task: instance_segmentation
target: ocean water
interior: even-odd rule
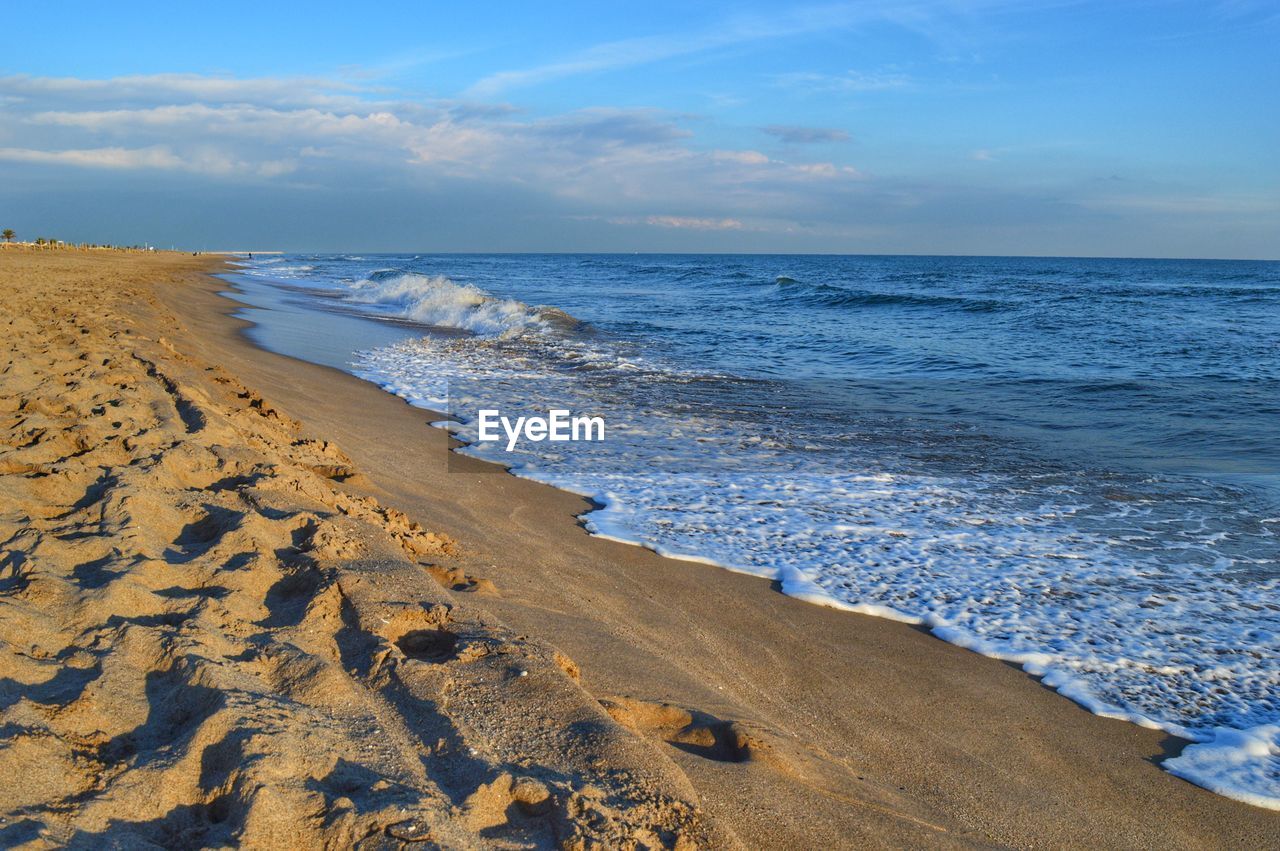
[[[1019,664],[1091,711],[1159,728],[1195,741],[1165,768],[1208,789],[1262,806],[1280,805],[1280,263],[1019,258],[629,255],[288,255],[247,261],[235,276],[257,339],[269,348],[347,369],[425,408],[444,412],[468,453],[592,498],[598,507],[583,518],[590,532],[777,580],[783,592],[819,603],[925,624],[943,639]],[[514,416],[562,408],[606,419],[603,442],[497,444],[476,442],[476,411],[483,406]]]

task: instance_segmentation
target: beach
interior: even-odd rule
[[[6,289],[0,588],[2,774],[25,779],[0,793],[0,845],[310,846],[432,841],[443,847],[1266,847],[1280,831],[1280,815],[1218,796],[1166,773],[1158,764],[1186,744],[1167,733],[1093,715],[1011,665],[958,648],[910,625],[824,607],[781,594],[772,582],[586,534],[587,500],[449,452],[449,438],[428,413],[344,372],[266,352],[247,341],[216,257],[14,250],[0,252],[0,277]]]

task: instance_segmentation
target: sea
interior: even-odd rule
[[[252,325],[247,333],[264,348],[348,371],[440,416],[469,454],[590,498],[583,522],[590,533],[775,580],[780,591],[812,602],[924,625],[941,639],[1014,663],[1093,712],[1161,729],[1194,742],[1162,765],[1187,781],[1258,806],[1280,806],[1280,262],[993,257],[587,254],[412,254],[261,254],[226,276]],[[479,442],[476,413],[483,408],[514,418],[561,409],[605,419],[604,441]]]

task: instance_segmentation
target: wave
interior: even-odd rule
[[[831,307],[848,307],[905,306],[946,308],[972,312],[991,312],[1001,310],[1008,306],[1006,302],[994,299],[984,299],[959,296],[857,290],[824,284],[814,284],[802,283],[785,276],[779,276],[776,280],[786,299]]]
[[[620,382],[558,381],[567,374],[541,356],[524,357],[520,346],[427,339],[361,353],[356,372],[419,406],[438,411],[444,397],[464,454],[496,462],[518,475],[589,497],[596,508],[580,518],[590,534],[643,546],[667,556],[722,566],[775,580],[785,593],[811,602],[918,624],[956,645],[1018,665],[1093,713],[1160,729],[1193,742],[1166,769],[1216,792],[1263,807],[1280,808],[1280,788],[1272,768],[1280,740],[1270,701],[1273,688],[1258,670],[1267,646],[1245,654],[1229,651],[1273,630],[1274,619],[1262,608],[1274,594],[1269,577],[1225,595],[1211,583],[1186,583],[1183,552],[1214,548],[1216,557],[1228,559],[1198,513],[1212,494],[1115,474],[1099,486],[1072,474],[1036,468],[1012,475],[985,468],[978,477],[894,469],[891,446],[874,442],[835,455],[794,451],[797,444],[719,406],[781,387],[773,384],[750,388],[704,379],[677,383],[665,375]],[[615,428],[607,444],[531,445],[513,455],[475,440],[475,408],[529,409],[541,394],[553,395],[558,406],[601,414]],[[908,452],[938,447],[929,433],[901,432]],[[802,446],[822,440],[801,424],[794,435]],[[1055,631],[1058,624],[1071,624],[1068,636]]]
[[[282,265],[288,258],[281,257],[258,261],[247,264],[245,274],[255,277],[279,281],[289,281],[307,277],[316,270],[316,266],[309,264],[298,264]]]
[[[443,276],[431,276],[397,270],[379,270],[353,285],[348,295],[352,301],[388,308],[400,316],[428,325],[458,329],[483,337],[511,337],[528,330],[570,330],[580,324],[571,315],[553,307],[533,307],[516,300],[498,298],[471,284],[459,284]]]
[[[1280,281],[1261,272],[1238,281],[1196,272],[1113,273],[1097,264],[947,261],[948,272],[895,271],[897,260],[528,259],[533,290],[512,279],[500,292],[556,301],[599,322],[600,334],[533,333],[573,319],[432,274],[456,270],[459,282],[511,275],[510,259],[372,258],[348,266],[302,256],[324,271],[313,277],[363,312],[408,318],[490,336],[432,335],[359,354],[351,369],[422,407],[454,412],[465,453],[497,461],[518,474],[590,496],[598,508],[581,519],[591,533],[770,577],[796,597],[922,624],[947,641],[1021,665],[1092,712],[1154,726],[1194,742],[1163,767],[1220,794],[1280,809],[1280,727],[1275,676],[1274,541],[1280,519],[1252,508],[1256,458],[1269,457],[1261,418],[1275,413],[1274,393],[1234,386],[1246,375],[1275,380],[1265,341],[1273,323],[1262,309],[1243,310],[1230,336],[1183,328],[1173,338],[1159,330],[1202,300],[1219,318],[1226,307],[1280,297]],[[476,443],[468,398],[516,412],[548,397],[558,406],[605,415],[611,429],[608,444],[530,445],[515,456]],[[1113,448],[1098,448],[1096,468],[1025,436],[1031,429],[1063,443],[1085,429],[1105,429],[1111,445],[1192,466],[1219,450],[1246,483],[1239,488],[1147,474],[1142,460],[1111,465]],[[743,385],[706,373],[713,368],[779,375],[808,362],[862,365],[923,380]],[[1056,328],[1088,327],[1048,351],[1034,341],[1051,321]],[[938,336],[923,348],[891,332],[919,324]],[[775,428],[770,418],[781,401],[800,414]],[[1249,411],[1248,423],[1210,435],[1211,424],[1234,422]],[[809,322],[817,334],[779,334]],[[984,322],[1021,315],[1027,322]],[[1134,368],[1133,352],[1151,361]]]

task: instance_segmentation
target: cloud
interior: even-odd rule
[[[182,158],[163,145],[143,148],[104,147],[91,149],[41,150],[22,148],[0,148],[0,161],[106,169],[143,169],[176,170],[212,175],[251,174],[266,177],[274,177],[292,171],[296,164],[288,160],[264,161],[253,163],[235,161],[215,151],[197,152]]]
[[[704,231],[724,231],[741,230],[745,227],[740,220],[732,218],[713,218],[667,215],[650,215],[642,217],[613,217],[608,219],[609,223],[628,225],[642,224],[662,228]]]
[[[863,177],[857,169],[847,166],[841,166],[828,162],[793,164],[788,167],[793,173],[813,178],[838,178],[842,177],[855,179]]]
[[[809,144],[839,142],[845,142],[850,140],[849,134],[843,130],[831,128],[819,128],[783,125],[770,125],[759,129],[787,144]]]
[[[752,150],[714,150],[711,155],[714,161],[734,163],[751,166],[764,165],[771,162],[768,156],[760,152]]]
[[[20,148],[0,148],[0,160],[23,163],[68,165],[80,167],[118,169],[150,168],[171,169],[181,166],[181,160],[163,147],[132,149],[115,147],[107,148],[49,151]]]
[[[1082,200],[1080,205],[1092,209],[1115,211],[1136,211],[1167,215],[1190,216],[1219,215],[1260,215],[1280,213],[1280,201],[1262,198],[1218,195],[1158,195],[1154,196],[1114,196]]]
[[[521,88],[585,73],[598,72],[645,64],[734,42],[727,35],[699,37],[656,37],[631,39],[598,45],[564,60],[524,69],[498,72],[482,78],[470,86],[464,94],[470,97],[493,97],[512,89]]]
[[[892,71],[863,72],[851,70],[841,74],[828,74],[812,72],[792,72],[776,75],[774,79],[778,85],[816,93],[855,93],[878,92],[909,89],[914,84],[907,75]]]
[[[644,219],[643,209],[661,205],[689,211],[663,227],[709,228],[706,223],[731,221],[739,210],[794,209],[803,206],[798,193],[817,176],[831,182],[823,192],[839,192],[841,183],[859,176],[851,167],[832,163],[780,160],[751,149],[699,149],[683,117],[652,109],[590,108],[532,119],[515,110],[456,100],[403,100],[386,91],[364,91],[340,81],[213,78],[207,81],[186,74],[99,80],[25,77],[0,79],[0,91],[18,92],[14,101],[0,103],[0,121],[9,132],[0,159],[52,167],[187,173],[245,182],[270,183],[284,178],[296,186],[322,187],[347,184],[358,174],[365,187],[396,192],[453,179],[480,181],[542,195],[551,204],[566,203]]]
[[[336,107],[349,107],[377,89],[341,80],[308,77],[252,78],[194,74],[155,74],[151,75],[133,75],[102,79],[16,75],[0,77],[0,92],[10,98],[25,100],[56,100],[60,102],[93,104],[106,99],[115,103],[136,105],[184,103],[221,104],[241,103],[306,105]]]
[[[1255,192],[1232,197],[1205,187],[1124,183],[1125,195],[1108,193],[1095,182],[1018,181],[1011,169],[987,169],[980,184],[939,175],[865,174],[847,159],[848,149],[805,147],[848,138],[838,129],[777,124],[758,129],[789,146],[768,152],[700,139],[703,124],[664,110],[601,107],[541,115],[465,98],[423,98],[338,80],[157,75],[96,80],[0,76],[0,202],[56,222],[79,215],[90,242],[116,219],[134,228],[149,220],[147,238],[181,240],[214,229],[232,242],[251,237],[308,248],[365,246],[364,250],[435,246],[441,250],[700,250],[799,250],[1070,251],[1057,236],[1095,227],[1089,246],[1119,244],[1138,222],[1152,234],[1239,221],[1242,246],[1276,221],[1277,210],[1264,184]],[[1180,231],[1179,244],[1162,253],[1190,252]],[[1015,149],[992,147],[986,156]]]
[[[660,144],[688,138],[693,134],[676,124],[659,110],[633,109],[588,108],[537,122],[528,126],[531,132],[563,143],[573,139],[588,145],[609,144],[634,145]]]
[[[647,36],[602,43],[579,51],[564,58],[527,68],[502,71],[486,76],[472,85],[465,94],[471,97],[488,98],[519,88],[532,86],[578,75],[618,70],[675,58],[710,52],[748,43],[778,40],[848,28],[878,20],[898,20],[908,13],[915,19],[924,20],[950,8],[946,0],[918,0],[906,9],[892,2],[839,3],[799,7],[769,15],[737,15],[693,34],[678,33]],[[980,0],[971,5],[991,5]]]

